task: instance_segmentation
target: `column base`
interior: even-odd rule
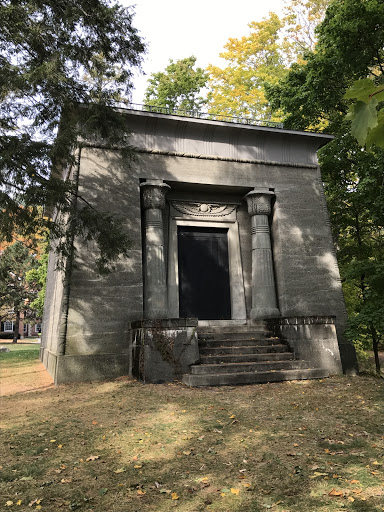
[[[276,308],[261,308],[259,309],[252,309],[250,312],[250,318],[253,319],[258,319],[276,318],[280,317],[280,313],[278,309]]]
[[[167,309],[164,309],[160,310],[148,310],[144,312],[144,318],[149,320],[162,319],[167,318],[168,314],[168,310]]]

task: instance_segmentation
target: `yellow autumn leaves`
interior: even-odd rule
[[[295,62],[303,62],[303,51],[308,50],[313,50],[315,46],[315,27],[324,17],[326,8],[331,0],[291,0],[286,2],[282,18],[270,11],[269,17],[257,22],[253,21],[248,24],[250,30],[249,34],[240,38],[229,38],[220,56],[227,61],[227,66],[223,68],[211,65],[207,68],[210,78],[208,83],[209,93],[208,111],[217,114],[240,117],[248,117],[265,120],[282,121],[281,113],[272,111],[266,98],[265,89],[265,84],[276,84],[287,72],[290,65]]]

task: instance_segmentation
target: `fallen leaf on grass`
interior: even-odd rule
[[[65,483],[70,483],[72,482],[72,478],[67,478],[69,479],[61,479],[61,480],[60,482],[64,484]]]
[[[185,455],[187,455],[187,456],[191,454],[191,450],[189,450],[181,452]]]
[[[238,495],[240,491],[240,490],[236,488],[232,488],[230,489],[232,494]]]
[[[16,503],[16,505],[21,505],[22,504],[22,500],[20,498]]]
[[[36,499],[32,501],[27,505],[30,507],[31,507],[35,504],[36,506],[37,504],[36,509],[38,505],[39,506],[42,500],[43,499]],[[42,506],[38,507],[41,508],[41,507]]]
[[[347,500],[350,502],[354,502],[355,500],[352,496],[348,496]]]
[[[116,470],[113,472],[117,474],[125,472],[125,469],[124,468],[120,468]]]
[[[142,496],[146,494],[146,491],[144,491],[140,489],[138,491],[137,489],[137,494],[140,496]]]
[[[12,506],[13,505],[13,501],[9,500],[6,502],[6,506]]]
[[[308,478],[312,479],[323,476],[328,476],[328,474],[327,473],[323,473],[315,471],[313,475]]]
[[[142,468],[142,464],[138,464],[134,465],[135,470],[136,469],[138,469]]]
[[[172,493],[171,494],[171,499],[174,500],[178,500],[179,498],[179,497],[176,492]]]
[[[352,491],[354,494],[358,494],[362,493],[362,489],[352,489]]]
[[[360,483],[360,481],[358,480],[350,480],[350,483],[355,484]]]
[[[86,460],[87,462],[89,461],[93,461],[98,459],[101,457],[98,455],[93,455],[89,456]]]
[[[335,496],[337,497],[342,496],[344,495],[343,491],[339,491],[335,489],[333,489],[327,494],[331,496]]]

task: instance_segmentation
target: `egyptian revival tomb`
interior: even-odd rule
[[[317,150],[333,138],[324,134],[286,130],[280,127],[211,120],[127,109],[125,115],[137,153],[135,161],[127,163],[117,149],[92,146],[82,148],[77,167],[67,171],[67,179],[76,179],[82,195],[102,210],[123,216],[132,243],[127,258],[119,260],[112,275],[100,277],[92,268],[95,248],[75,239],[77,251],[76,263],[65,278],[56,270],[54,252],[50,255],[42,339],[41,358],[56,383],[106,379],[129,375],[154,383],[180,379],[186,384],[197,386],[315,378],[353,370],[355,363],[354,349],[343,337],[346,313],[321,177],[317,161]]]

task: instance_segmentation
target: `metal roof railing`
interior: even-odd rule
[[[251,118],[247,118],[202,112],[194,110],[182,110],[156,106],[131,103],[127,103],[121,106],[125,108],[146,112],[148,112],[192,118],[219,121],[238,124],[258,126],[283,129],[284,128],[283,123],[267,120],[259,120]]]

